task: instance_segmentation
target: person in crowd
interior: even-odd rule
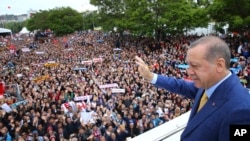
[[[28,139],[29,136],[43,141],[52,139],[57,141],[62,137],[67,140],[71,137],[77,138],[81,140],[94,140],[93,135],[95,135],[97,140],[106,140],[107,134],[110,140],[125,140],[130,137],[131,138],[155,128],[159,120],[161,124],[169,121],[181,115],[195,107],[194,100],[165,89],[155,87],[150,82],[143,80],[134,61],[134,56],[138,55],[148,64],[150,71],[165,76],[169,76],[192,82],[192,77],[188,75],[188,70],[178,67],[187,65],[185,58],[189,44],[200,37],[195,35],[173,37],[175,36],[168,36],[165,41],[159,43],[149,38],[139,38],[128,36],[123,38],[104,33],[100,31],[92,31],[80,34],[76,33],[61,37],[56,37],[45,42],[38,42],[34,41],[32,36],[25,36],[23,41],[7,39],[12,44],[17,48],[16,56],[7,47],[0,50],[0,82],[6,86],[1,88],[1,93],[4,89],[4,98],[0,100],[1,105],[5,103],[9,106],[12,111],[0,108],[0,131],[6,131],[0,136],[6,138],[7,132],[12,138],[12,140],[21,140]],[[249,74],[249,60],[243,56],[243,52],[238,55],[237,48],[240,44],[240,39],[236,38],[225,38],[230,48],[232,56],[232,60],[230,66],[241,80],[246,88],[250,87]],[[111,90],[114,88],[121,88],[122,92],[115,92]],[[160,119],[154,122],[150,119],[155,116]],[[115,50],[117,41],[121,50]],[[244,50],[249,47],[242,41]],[[102,39],[104,42],[96,42],[96,39]],[[109,124],[112,126],[112,130],[108,128]],[[13,33],[13,39],[17,38]],[[0,36],[0,41],[4,38]]]

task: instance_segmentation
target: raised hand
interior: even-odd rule
[[[145,79],[149,81],[152,81],[153,77],[153,74],[150,70],[148,66],[140,57],[136,56],[135,59],[136,63],[138,66],[138,70],[141,76]]]

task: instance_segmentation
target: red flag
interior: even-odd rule
[[[9,47],[9,50],[16,50],[16,49],[15,45],[11,44]]]
[[[0,82],[0,97],[2,97],[4,95],[5,91],[5,86],[4,82]]]
[[[70,103],[64,103],[65,108],[67,108],[68,109],[70,105],[68,104]]]

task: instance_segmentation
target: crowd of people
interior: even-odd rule
[[[192,100],[156,87],[144,80],[138,73],[137,66],[134,59],[135,56],[140,56],[146,63],[150,65],[150,69],[155,73],[161,74],[191,81],[187,75],[186,70],[178,67],[179,64],[185,64],[185,53],[189,44],[199,38],[199,36],[169,36],[164,40],[159,42],[145,37],[121,36],[104,33],[97,31],[91,31],[72,34],[67,36],[49,39],[43,42],[32,42],[32,37],[26,35],[22,41],[12,39],[11,43],[15,47],[13,52],[9,48],[1,49],[0,53],[1,59],[1,80],[6,87],[5,94],[1,101],[0,120],[0,140],[33,141],[44,141],[48,140],[53,141],[73,140],[84,141],[125,141],[126,139],[135,137],[172,119],[190,110],[192,106]],[[237,37],[226,37],[225,40],[230,46],[232,54],[232,58],[238,60],[231,63],[232,68],[240,68],[238,75],[245,87],[250,87],[250,65],[248,51],[250,44]],[[10,106],[10,110],[6,110],[6,105]]]

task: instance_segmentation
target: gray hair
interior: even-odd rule
[[[189,47],[189,49],[196,47],[199,45],[204,45],[204,49],[206,49],[207,50],[206,55],[205,57],[207,61],[212,62],[216,59],[221,58],[223,58],[225,61],[225,65],[228,70],[230,67],[230,60],[231,56],[230,49],[226,43],[221,39],[215,36],[205,36],[192,43]]]

